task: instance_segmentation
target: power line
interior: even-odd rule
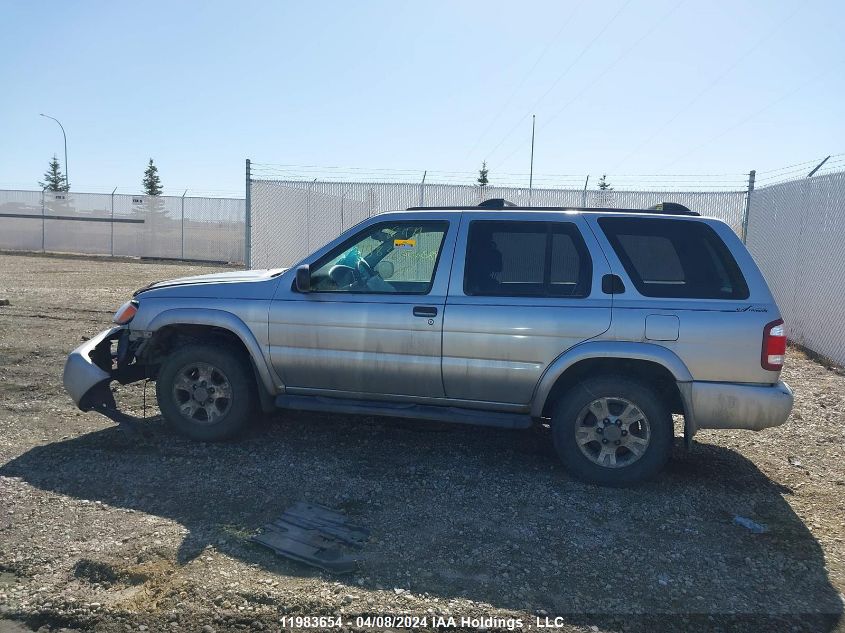
[[[593,81],[580,90],[573,91],[575,94],[558,110],[551,116],[547,118],[541,128],[542,129],[546,128],[571,105],[585,94],[609,72],[614,67],[620,62],[628,57],[629,53],[650,37],[653,32],[673,13],[687,0],[679,0],[671,9],[656,20],[652,22],[649,28],[600,73],[594,77]],[[526,142],[521,142],[499,163],[502,164],[512,157]]]
[[[563,22],[560,28],[550,41],[546,45],[529,70],[523,74],[520,81],[510,94],[491,121],[471,148],[467,153],[467,157],[471,156],[483,139],[491,130],[502,114],[522,87],[527,79],[536,68],[554,44],[562,34],[564,30],[570,23],[573,17],[584,4],[584,0],[581,1]]]
[[[802,8],[802,4],[797,4],[795,9],[791,12],[772,29],[768,31],[749,48],[730,64],[690,100],[683,105],[665,122],[656,129],[615,165],[620,165],[628,161],[679,117],[732,71],[764,42],[775,33]]]
[[[816,164],[822,159],[820,158],[817,158],[805,161],[784,167],[776,169],[763,171],[762,170],[757,172],[759,174],[771,174],[776,172],[780,172],[792,169],[793,168],[802,167],[807,165]],[[836,154],[829,156],[835,159],[839,157],[845,156],[845,154]]]
[[[803,82],[757,110],[748,115],[711,138],[665,164],[666,168],[670,167],[679,161],[689,156],[715,141],[720,139],[757,116],[796,93],[802,90],[808,85],[817,81],[829,73],[832,69],[824,70],[805,82]],[[835,64],[837,70],[841,67]]]
[[[487,155],[489,159],[498,149],[511,135],[528,116],[535,112],[537,107],[552,91],[558,84],[591,48],[612,24],[624,9],[630,4],[631,0],[626,0],[604,25],[599,31],[572,61],[533,105],[529,108],[527,113],[520,119],[516,123],[492,150]]]

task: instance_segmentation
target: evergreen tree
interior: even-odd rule
[[[69,191],[69,186],[65,175],[61,173],[60,165],[55,154],[49,164],[48,170],[44,173],[44,181],[39,181],[40,188],[55,192],[65,191]]]
[[[614,190],[606,180],[606,174],[603,174],[597,185],[598,189],[603,191],[606,190]]]
[[[162,192],[161,182],[158,174],[158,170],[154,163],[151,157],[144,173],[143,186],[145,193],[149,196],[160,196]]]
[[[482,187],[488,184],[489,180],[488,179],[488,169],[486,166],[486,161],[483,161],[481,169],[479,171],[479,175],[477,179],[478,186]]]

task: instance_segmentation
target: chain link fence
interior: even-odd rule
[[[243,199],[84,193],[70,192],[0,190],[0,249],[5,249],[226,262],[244,262],[245,203]]]
[[[845,297],[837,282],[845,273],[845,171],[755,189],[751,198],[748,217],[747,245],[766,278],[782,312],[790,340],[845,366],[845,330],[842,326],[845,309]]]
[[[414,206],[474,206],[487,199],[504,198],[518,205],[581,207],[642,208],[669,201],[681,203],[706,215],[723,219],[739,233],[742,227],[746,192],[698,192],[634,191],[558,189],[525,189],[506,187],[441,184],[375,183],[323,181],[315,182],[272,180],[250,180],[251,234],[251,265],[257,268],[290,266],[352,226],[369,217],[386,211],[401,210]]]

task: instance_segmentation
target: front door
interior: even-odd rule
[[[365,395],[396,397],[410,396],[436,398],[444,396],[441,368],[442,326],[449,271],[459,220],[459,214],[432,213],[419,220],[397,219],[380,221],[376,218],[348,237],[316,254],[311,263],[311,292],[303,293],[296,291],[292,275],[281,283],[270,309],[269,336],[271,359],[289,392],[340,396]]]

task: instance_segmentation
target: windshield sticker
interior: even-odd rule
[[[397,249],[403,249],[403,250],[415,248],[416,244],[416,239],[394,239],[394,248]]]

